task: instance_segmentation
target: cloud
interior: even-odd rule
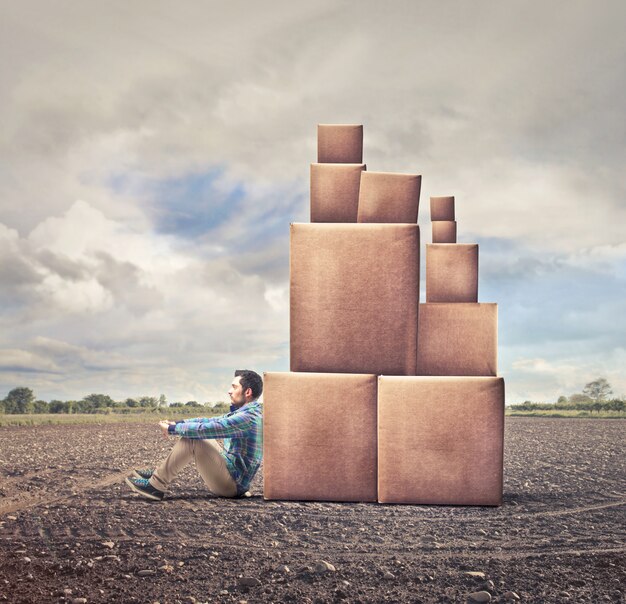
[[[53,7],[27,1],[5,6],[0,44],[0,110],[5,117],[0,138],[0,347],[41,356],[65,375],[42,374],[37,387],[59,396],[96,388],[155,389],[176,396],[219,396],[228,372],[244,358],[264,369],[287,368],[288,223],[308,220],[308,164],[315,159],[315,124],[354,122],[365,124],[365,160],[370,170],[422,173],[422,240],[428,237],[428,196],[456,194],[460,241],[480,241],[481,299],[500,302],[502,368],[518,380],[519,397],[533,378],[522,361],[541,358],[557,367],[559,356],[592,372],[594,355],[608,371],[619,356],[614,317],[624,315],[624,130],[624,3],[607,2],[600,11],[589,2],[507,3],[507,7],[434,2],[348,5],[327,1],[305,4],[274,0],[269,6],[234,2],[215,8],[203,3],[113,2],[104,5],[57,2]],[[38,349],[38,337],[78,347],[80,355]],[[22,374],[4,372],[2,383],[9,385]]]

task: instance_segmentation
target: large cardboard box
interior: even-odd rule
[[[264,377],[264,498],[269,499],[336,501],[377,501],[377,377],[373,375],[298,373],[266,373]]]
[[[318,163],[352,163],[359,164],[363,162],[363,125],[319,124],[317,129],[318,143]]]
[[[432,221],[432,243],[449,244],[455,244],[457,241],[457,225],[456,221]]]
[[[478,244],[426,244],[426,302],[477,302],[478,296]]]
[[[421,184],[421,176],[413,174],[385,173],[380,172],[362,172],[359,195],[358,210],[358,222],[375,223],[417,223]]]
[[[313,163],[310,170],[310,214],[311,222],[356,223],[357,219],[361,173],[365,168],[365,164],[327,164]]]
[[[378,500],[384,503],[444,504],[457,505],[498,505],[502,503],[503,477],[504,384],[503,378],[470,377],[385,377],[379,377],[378,404]]]
[[[466,304],[449,303],[419,304],[418,348],[417,361],[417,375],[443,376],[497,376],[497,303]]]
[[[430,197],[430,201],[431,221],[455,221],[455,196],[444,196],[442,197]]]
[[[416,367],[417,327],[417,311],[419,296],[419,226],[405,224],[292,224],[290,259],[290,371],[385,374],[390,375],[414,375]]]

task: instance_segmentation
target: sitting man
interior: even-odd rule
[[[159,424],[164,436],[181,436],[165,459],[155,470],[136,470],[126,481],[133,491],[149,499],[161,501],[171,482],[181,470],[193,460],[202,478],[211,492],[222,497],[246,497],[248,488],[261,463],[263,434],[262,425],[262,404],[258,401],[263,389],[262,378],[252,370],[237,370],[229,392],[232,404],[230,412],[220,417],[187,419],[176,422],[162,420]],[[223,448],[218,445],[214,439],[223,439]]]

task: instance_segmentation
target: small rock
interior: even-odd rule
[[[504,596],[505,600],[514,601],[518,601],[520,600],[520,596],[516,593],[512,591],[508,591],[504,593]]]
[[[6,517],[8,520],[12,520],[13,521],[17,520],[17,517],[12,515],[10,515]]]
[[[137,572],[137,576],[143,577],[147,576],[151,576],[155,574],[155,570],[145,569]]]
[[[72,604],[85,604],[87,603],[87,599],[82,597],[78,598],[76,598],[72,599]]]
[[[258,579],[254,577],[241,577],[238,582],[240,586],[247,587],[256,587],[261,585],[261,581]]]
[[[111,541],[104,541],[106,542],[102,542],[102,545],[107,548],[111,549],[115,547],[115,543]]]
[[[329,562],[322,560],[316,562],[314,568],[313,567],[314,572],[318,573],[335,572],[336,568]]]
[[[388,571],[383,574],[383,579],[387,580],[391,580],[395,579],[395,575],[392,573]]]
[[[228,590],[224,589],[220,591],[220,595],[227,595],[229,594]]]
[[[178,567],[180,567],[184,566],[185,563],[183,561],[179,561],[177,564]]]
[[[290,571],[289,567],[285,565],[282,565],[277,568],[278,573],[279,572],[284,573],[286,574],[290,572]]]
[[[31,563],[31,558],[27,556],[24,556],[22,560],[27,564]]]
[[[67,596],[67,595],[71,595],[73,593],[72,590],[73,589],[66,588],[63,590],[63,594]]]
[[[479,604],[491,602],[492,598],[491,594],[486,591],[479,591],[477,592],[473,592],[468,595],[468,602]]]
[[[559,593],[560,596],[566,598],[570,598],[571,596],[571,594],[565,591],[563,591]]]
[[[174,568],[172,565],[166,564],[159,567],[159,570],[161,570],[167,573],[169,573],[173,572]]]
[[[485,579],[486,576],[484,572],[474,571],[468,571],[464,573],[464,574],[468,576],[477,578],[481,579]]]

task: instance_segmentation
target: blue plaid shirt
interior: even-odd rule
[[[238,408],[231,406],[231,412],[219,417],[186,419],[169,428],[169,432],[183,437],[197,439],[223,439],[224,446],[222,451],[227,467],[237,486],[237,494],[240,495],[246,492],[261,463],[263,443],[262,410],[262,404],[258,401],[253,401]]]

